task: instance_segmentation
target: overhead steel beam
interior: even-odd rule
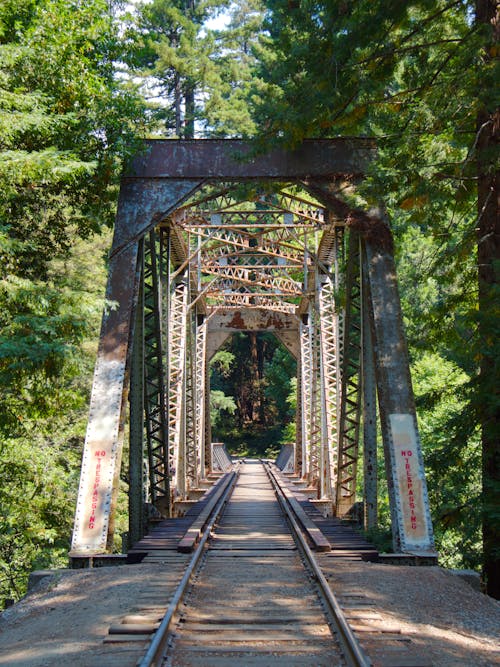
[[[271,312],[264,309],[257,309],[250,311],[243,312],[225,311],[222,307],[221,310],[211,316],[208,322],[208,329],[209,333],[220,331],[225,331],[229,333],[236,331],[255,331],[259,330],[274,331],[293,331],[298,332],[299,325],[299,321],[296,316],[283,313]]]
[[[152,140],[144,142],[143,148],[132,161],[126,173],[126,178],[175,179],[219,179],[229,180],[264,179],[294,180],[311,177],[329,180],[335,175],[359,175],[365,173],[369,163],[376,153],[374,140],[362,138],[334,139],[305,140],[301,145],[292,151],[276,148],[264,154],[255,154],[254,148],[250,143],[239,140]]]

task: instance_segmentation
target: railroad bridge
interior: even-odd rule
[[[148,141],[122,180],[114,238],[110,256],[106,311],[103,318],[83,459],[72,547],[72,569],[31,575],[51,578],[2,617],[0,664],[19,667],[45,667],[71,663],[77,667],[299,667],[345,665],[360,667],[427,667],[451,664],[497,664],[499,610],[495,603],[441,568],[413,566],[437,564],[395,272],[390,228],[382,210],[356,208],[356,187],[366,172],[375,147],[368,140],[307,141],[291,153],[276,149],[263,157],[239,140]],[[297,441],[283,447],[276,462],[256,460],[232,461],[221,443],[211,442],[208,361],[234,331],[272,331],[297,359]],[[382,555],[346,521],[362,488],[365,527],[377,522],[377,433],[381,431],[392,520],[394,554]],[[118,486],[122,469],[129,471],[129,541],[126,555],[111,553]],[[145,517],[145,503],[155,506],[155,519]]]
[[[348,516],[356,500],[356,485],[362,477],[365,526],[377,524],[377,429],[380,422],[391,512],[394,552],[419,554],[433,552],[433,536],[397,285],[390,228],[383,209],[355,207],[356,187],[367,171],[375,146],[366,139],[307,140],[292,152],[277,148],[258,156],[241,140],[148,140],[123,176],[109,265],[106,312],[103,317],[81,473],[71,554],[75,557],[91,557],[110,550],[125,432],[129,439],[128,456],[130,543],[140,540],[145,533],[144,502],[148,499],[164,517],[176,516],[209,485],[207,479],[216,467],[210,431],[208,362],[217,350],[234,331],[272,331],[297,359],[297,439],[281,458],[284,467],[298,476],[327,515]]]

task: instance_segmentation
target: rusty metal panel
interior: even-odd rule
[[[177,208],[200,187],[201,181],[196,182],[183,180],[158,181],[147,179],[139,179],[132,181],[122,179],[111,256],[115,255],[132,243],[143,237],[145,233],[165,219],[169,214]]]
[[[394,547],[396,551],[433,551],[434,547],[432,526],[413,394],[410,376],[408,354],[403,326],[392,245],[368,236],[365,240],[369,286],[371,323],[374,345],[377,385],[391,512]],[[414,490],[418,485],[418,493],[409,494],[409,482]],[[405,476],[407,460],[410,466],[409,478]],[[409,497],[413,497],[414,508],[410,506]],[[404,456],[408,451],[412,452],[411,456]]]
[[[193,179],[215,179],[236,180],[257,178],[262,179],[299,179],[311,177],[330,180],[332,176],[343,174],[352,175],[366,173],[369,162],[375,155],[375,145],[373,140],[352,138],[348,139],[339,138],[335,139],[306,140],[293,151],[275,148],[263,155],[252,155],[253,145],[241,140],[151,140],[145,142],[143,149],[132,162],[126,176],[130,178]]]
[[[294,331],[273,330],[275,335],[295,359],[298,359],[300,354],[300,349],[299,332],[298,328]]]
[[[299,323],[298,318],[293,315],[277,312],[273,312],[261,309],[247,310],[242,309],[234,311],[218,312],[210,317],[208,327],[209,332],[225,331],[229,333],[235,331],[257,331],[261,330],[270,331],[293,331],[298,333]]]
[[[125,407],[128,391],[128,372],[132,335],[132,324],[139,280],[138,268],[138,240],[168,213],[177,207],[198,187],[199,183],[180,181],[161,183],[139,181],[132,183],[122,183],[109,269],[106,297],[111,304],[103,318],[97,359],[91,396],[89,419],[83,455],[79,491],[76,510],[71,553],[90,555],[104,552],[109,545],[108,533],[112,533],[117,477],[121,461]]]
[[[418,549],[427,542],[429,529],[427,516],[425,510],[424,488],[425,482],[422,465],[418,455],[419,445],[414,416],[410,414],[390,414],[389,419],[395,457],[395,477],[397,481],[406,547]]]
[[[113,495],[113,484],[116,465],[121,460],[122,430],[122,412],[128,353],[129,330],[134,298],[138,252],[138,244],[133,244],[112,260],[110,265],[107,298],[115,302],[116,308],[107,312],[104,316],[91,396],[89,418],[82,462],[81,475],[73,535],[71,555],[105,552]]]
[[[207,347],[206,352],[207,360],[210,361],[215,354],[229,337],[231,334],[225,331],[218,331],[214,332],[208,331],[207,334]]]

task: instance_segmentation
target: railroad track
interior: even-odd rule
[[[143,658],[137,664],[141,667],[218,667],[244,665],[301,667],[343,665],[367,666],[371,664],[356,638],[319,567],[287,498],[270,467],[256,461],[242,463],[236,485],[221,497],[165,614],[158,627]]]

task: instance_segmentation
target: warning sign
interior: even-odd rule
[[[413,416],[409,414],[390,414],[391,433],[394,445],[396,472],[397,482],[403,518],[404,538],[407,547],[422,547],[428,543],[428,532],[422,480],[418,456],[418,445]]]

